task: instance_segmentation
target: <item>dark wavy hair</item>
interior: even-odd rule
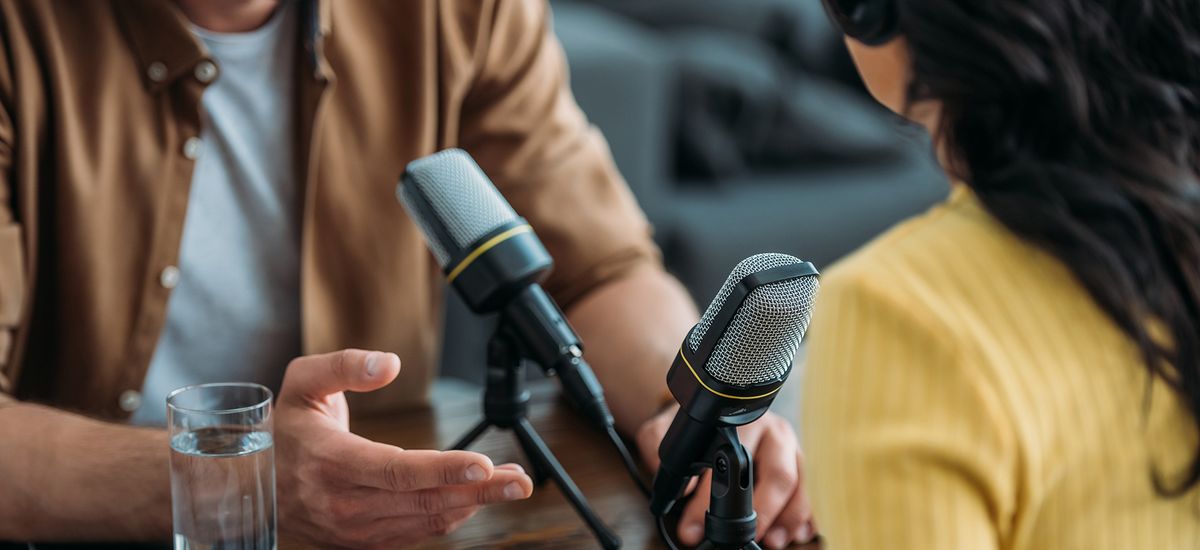
[[[1054,255],[1068,267],[1115,324],[1137,344],[1150,375],[1165,380],[1183,399],[1192,417],[1200,424],[1200,128],[1200,0],[898,0],[900,26],[913,58],[913,78],[908,91],[909,106],[931,99],[941,104],[942,116],[936,138],[953,175],[971,187],[987,210],[1013,233]],[[1180,496],[1200,483],[1200,447],[1186,471],[1167,476],[1155,469],[1152,480],[1161,495]]]

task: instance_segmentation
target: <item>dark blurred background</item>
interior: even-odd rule
[[[590,119],[607,137],[615,160],[653,224],[668,269],[683,282],[703,309],[737,261],[758,252],[787,252],[824,268],[898,221],[919,212],[945,196],[948,185],[931,155],[926,136],[876,104],[865,92],[843,44],[817,0],[552,0],[555,28],[567,54],[575,97]],[[477,319],[449,292],[442,375],[473,381],[483,381],[483,350],[490,326]]]

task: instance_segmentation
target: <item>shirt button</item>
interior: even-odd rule
[[[208,83],[215,79],[217,75],[217,67],[212,61],[201,61],[195,68],[194,75],[197,80],[202,83]]]
[[[202,143],[201,139],[197,137],[191,137],[186,140],[182,150],[184,157],[190,160],[196,160],[199,156]]]
[[[167,77],[167,68],[163,62],[152,62],[147,69],[147,74],[150,79],[155,82],[161,82]]]
[[[161,271],[159,281],[161,286],[167,289],[172,289],[176,287],[180,279],[181,273],[178,267],[174,266],[168,266]]]
[[[126,390],[120,394],[118,402],[119,406],[123,411],[130,412],[136,411],[140,406],[142,402],[142,396],[140,392],[133,390]]]

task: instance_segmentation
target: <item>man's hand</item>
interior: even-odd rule
[[[805,543],[812,539],[815,531],[811,509],[803,482],[803,459],[793,427],[782,417],[769,412],[758,420],[739,428],[738,432],[743,445],[751,452],[755,465],[755,482],[753,503],[758,516],[756,538],[769,549],[783,548],[794,542]],[[701,542],[704,532],[704,517],[710,498],[711,472],[706,472],[697,486],[694,479],[689,489],[693,496],[684,509],[679,522],[678,539],[691,547]],[[678,409],[676,405],[645,422],[636,435],[636,441],[642,456],[654,472],[659,466],[658,448]]]
[[[348,407],[343,391],[371,392],[390,383],[399,374],[400,362],[396,355],[349,349],[341,352],[295,359],[288,367],[274,412],[280,529],[326,546],[396,548],[450,532],[478,511],[482,505],[527,498],[532,493],[532,481],[518,465],[494,466],[485,455],[462,451],[413,451],[373,442],[348,432]]]

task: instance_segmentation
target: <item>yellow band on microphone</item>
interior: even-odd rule
[[[739,400],[752,400],[767,397],[777,392],[782,388],[782,384],[773,390],[764,394],[755,396],[738,396],[725,394],[717,391],[707,385],[701,378],[688,360],[681,346],[680,352],[680,356],[698,382],[707,390],[711,393],[721,397]]]
[[[470,264],[480,256],[496,246],[514,236],[519,234],[532,232],[531,225],[524,224],[507,230],[493,237],[482,244],[465,257],[447,276],[447,281],[452,283]]]

